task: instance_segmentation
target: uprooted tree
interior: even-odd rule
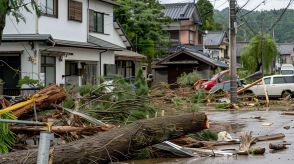
[[[97,134],[93,136],[66,144],[55,146],[52,155],[49,157],[53,158],[53,163],[104,163],[118,161],[122,159],[128,159],[129,156],[133,151],[141,149],[147,146],[159,143],[168,140],[176,138],[191,132],[196,132],[208,128],[207,118],[204,113],[191,113],[185,115],[161,117],[152,119],[138,121],[120,128],[116,128],[109,131]],[[0,164],[21,163],[25,160],[27,164],[34,164],[37,160],[37,149],[27,150],[10,153],[4,155],[0,155]]]

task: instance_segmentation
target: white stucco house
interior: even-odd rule
[[[17,23],[12,15],[7,16],[5,29],[0,48],[0,60],[3,61],[0,66],[0,79],[5,80],[4,88],[14,88],[21,77],[28,76],[34,79],[40,79],[46,86],[52,83],[61,84],[72,83],[78,85],[89,83],[96,83],[97,76],[103,76],[107,64],[115,64],[115,51],[123,50],[131,46],[130,43],[120,28],[119,24],[114,21],[113,9],[119,5],[111,0],[39,0],[40,6],[43,12],[42,16],[38,17],[34,12],[30,13],[23,10],[26,21]],[[20,72],[18,73],[7,66],[7,64]]]

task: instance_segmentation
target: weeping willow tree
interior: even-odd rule
[[[264,44],[262,47],[262,36],[260,33],[254,37],[250,40],[249,44],[244,47],[241,52],[241,62],[243,66],[244,69],[249,71],[251,73],[258,72],[262,67],[264,71],[268,72],[272,65],[272,64],[276,57],[278,52],[276,44],[269,34],[264,35]]]

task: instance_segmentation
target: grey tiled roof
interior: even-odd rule
[[[44,41],[53,42],[53,38],[52,37],[50,34],[3,34],[2,41],[7,42],[13,42],[30,41]]]
[[[185,44],[181,44],[179,45],[173,46],[168,49],[168,53],[174,53],[182,50],[183,49],[189,49],[195,51],[202,51],[203,53],[203,46],[201,45],[195,45]]]
[[[71,41],[65,40],[56,39],[54,40],[57,47],[58,46],[73,47],[85,48],[96,49],[101,49],[102,47],[95,44],[84,42]]]
[[[288,54],[292,54],[293,53],[294,43],[278,43],[277,46],[278,52],[282,55]]]
[[[104,48],[114,49],[121,50],[125,48],[119,46],[106,41],[92,36],[90,35],[89,34],[88,42],[94,44],[103,48]]]
[[[214,31],[216,32],[209,31],[204,37],[204,45],[207,46],[220,46],[218,45],[222,44],[223,41],[226,34],[226,32],[222,31]]]
[[[82,42],[63,40],[51,38],[53,37],[49,34],[4,34],[2,38],[2,41],[5,42],[16,42],[33,41],[48,42],[46,43],[54,44],[57,46],[76,47],[82,48],[99,49],[121,50],[125,49],[124,48],[117,45],[113,44],[101,39],[91,36],[89,36],[89,42]]]
[[[195,49],[191,49],[183,47],[182,46],[182,50],[178,49],[178,52],[176,52],[173,54],[172,54],[161,60],[157,63],[157,64],[161,65],[159,64],[163,62],[166,60],[168,60],[174,56],[175,56],[181,53],[186,53],[191,55],[197,59],[203,61],[203,62],[208,64],[210,65],[214,65],[218,67],[227,68],[228,68],[228,65],[222,62],[211,58],[206,54],[202,52],[198,51]]]
[[[166,8],[161,11],[163,12],[165,16],[167,16],[174,20],[184,20],[191,19],[193,15],[194,12],[196,12],[196,18],[194,18],[196,23],[201,23],[201,20],[198,14],[196,6],[194,3],[171,3],[169,4],[164,4],[165,7]]]
[[[118,6],[120,5],[116,2],[112,0],[99,0],[116,6]]]

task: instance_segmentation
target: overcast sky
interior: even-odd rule
[[[278,9],[285,8],[289,2],[291,0],[266,0],[266,3],[261,5],[257,10],[265,10]],[[221,10],[229,6],[228,0],[210,0],[210,1],[214,6],[215,9]],[[244,8],[248,10],[254,9],[257,5],[261,3],[264,0],[249,0],[249,2]],[[160,0],[161,3],[170,3],[187,2],[193,2],[193,0]],[[247,1],[248,0],[237,0],[239,6],[243,6]],[[294,3],[292,3],[290,7],[292,9],[294,9]]]

